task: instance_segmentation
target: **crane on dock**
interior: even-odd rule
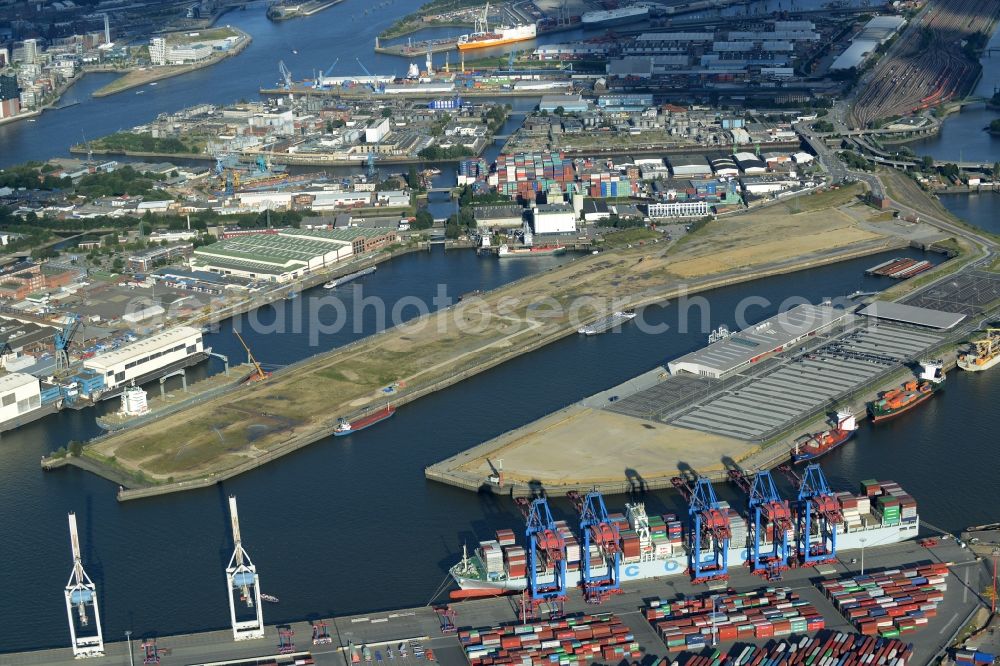
[[[620,573],[622,554],[618,525],[610,520],[603,497],[596,489],[582,496],[573,490],[566,495],[577,509],[580,516],[580,530],[583,541],[581,556],[582,562],[582,582],[585,600],[589,603],[601,603],[607,600],[610,596],[621,592]],[[591,566],[590,549],[591,544],[595,545],[603,560],[603,573],[595,572]]]
[[[293,639],[294,632],[291,628],[286,626],[287,627],[280,627],[278,631],[279,635],[279,639],[278,654],[290,654],[296,651]]]
[[[264,370],[253,355],[250,349],[238,331],[234,330],[234,334],[247,352],[249,362],[254,368],[254,372],[244,381],[245,383],[257,381],[261,381],[270,377],[271,373]]]
[[[229,602],[234,640],[245,640],[265,637],[258,575],[255,566],[242,545],[236,500],[235,496],[229,496],[229,503],[232,533],[234,544],[234,551],[226,571],[229,594]],[[255,613],[253,619],[237,620],[235,600],[237,595],[245,605]]]
[[[783,465],[779,468],[789,479],[798,492],[796,504],[798,530],[796,546],[801,565],[808,566],[836,562],[836,540],[838,527],[843,521],[843,514],[822,470],[818,463],[810,463],[800,478],[788,465]]]
[[[96,587],[83,568],[81,551],[75,513],[69,512],[68,517],[73,563],[73,568],[64,592],[73,653],[75,658],[102,656],[104,652],[103,637],[96,591]]]
[[[80,315],[73,315],[68,317],[61,331],[56,332],[54,338],[54,348],[56,360],[56,372],[68,370],[70,366],[69,355],[69,349],[72,343],[73,338],[80,326],[81,319]]]
[[[457,632],[457,626],[455,622],[457,615],[456,611],[447,605],[433,609],[438,617],[440,629],[442,634],[452,634]]]
[[[293,86],[292,74],[288,68],[281,59],[279,62],[279,71],[282,77],[283,86],[285,90],[291,90]]]
[[[530,603],[533,610],[542,604],[554,604],[561,608],[561,603],[565,600],[567,588],[566,583],[567,578],[566,545],[563,537],[559,534],[546,499],[541,497],[532,500],[521,498],[516,501],[525,517],[526,523],[527,562],[528,584],[526,602]],[[539,581],[538,566],[538,555],[542,556],[545,571],[552,569],[552,582]]]
[[[747,494],[748,500],[749,517],[753,524],[752,543],[749,561],[752,573],[763,576],[770,580],[780,580],[782,571],[788,569],[790,557],[790,546],[787,533],[793,528],[792,512],[788,501],[780,498],[773,478],[768,470],[760,470],[751,478],[741,470],[729,470],[729,479]]]
[[[689,507],[690,527],[689,536],[690,568],[692,582],[696,583],[728,579],[728,553],[731,531],[727,511],[717,499],[711,483],[707,478],[698,476],[693,485],[681,477],[673,477],[672,483],[685,499]]]
[[[312,628],[313,635],[312,642],[314,645],[327,644],[332,644],[333,640],[329,633],[328,624],[321,620],[313,623]]]
[[[330,77],[332,72],[340,60],[338,56],[333,63],[326,71],[321,74],[317,71],[315,83],[314,88],[319,89],[323,87],[322,79]]]

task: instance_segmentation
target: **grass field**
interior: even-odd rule
[[[381,390],[393,384],[401,396],[429,387],[513,350],[530,349],[543,339],[560,333],[597,314],[624,307],[638,299],[654,300],[686,284],[693,287],[733,268],[751,269],[883,237],[859,228],[855,217],[835,208],[822,209],[817,205],[860,206],[875,215],[872,209],[852,202],[850,190],[811,196],[802,206],[811,212],[792,213],[774,208],[710,223],[689,244],[673,250],[664,243],[618,248],[577,259],[528,279],[361,341],[352,347],[319,355],[289,371],[171,416],[91,444],[84,451],[111,460],[125,471],[140,471],[155,482],[192,479],[224,471],[297,438],[330,427],[338,418],[383,405],[387,395]]]

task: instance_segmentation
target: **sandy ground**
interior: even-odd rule
[[[582,485],[622,481],[634,477],[649,478],[670,476],[687,469],[705,472],[721,468],[724,456],[738,460],[757,449],[754,445],[736,440],[581,406],[574,406],[545,417],[511,434],[510,442],[492,453],[491,460],[501,459],[505,478],[509,482],[539,481],[547,485]],[[459,470],[484,479],[491,474],[490,462],[483,458],[478,458],[460,466]]]

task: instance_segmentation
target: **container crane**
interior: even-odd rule
[[[234,329],[234,333],[246,351],[248,356],[248,360],[253,366],[255,370],[245,381],[245,382],[261,381],[269,377],[271,373],[263,370],[261,366],[252,354],[250,349],[240,334]]]
[[[340,60],[338,56],[333,63],[325,72],[321,74],[317,70],[316,77],[314,87],[318,89],[323,87],[323,79],[330,77],[332,72]]]
[[[838,525],[843,522],[843,514],[821,468],[817,462],[807,466],[801,478],[786,464],[779,468],[789,479],[798,491],[796,506],[798,529],[796,546],[801,563],[806,566],[836,562],[836,541]]]
[[[279,643],[278,650],[279,654],[290,654],[296,651],[293,639],[294,631],[289,627],[283,627],[278,630],[279,636]]]
[[[620,571],[622,551],[618,526],[610,520],[601,492],[594,490],[583,496],[576,492],[566,493],[580,514],[580,530],[583,540],[583,547],[581,555],[583,568],[582,577],[585,598],[588,603],[601,603],[613,595],[621,592]],[[603,573],[593,571],[590,558],[590,547],[593,542],[604,560]]]
[[[793,526],[792,514],[788,501],[781,499],[769,470],[758,471],[751,480],[749,476],[738,470],[730,470],[729,474],[730,480],[748,495],[748,506],[753,527],[752,537],[753,541],[749,562],[753,574],[765,576],[769,580],[780,580],[782,571],[789,567],[790,549],[788,533]]]
[[[293,86],[292,74],[283,61],[284,60],[279,60],[279,71],[282,77],[284,89],[290,91]]]
[[[675,476],[671,482],[688,503],[691,526],[689,535],[690,567],[692,581],[696,583],[728,579],[728,553],[731,531],[728,516],[725,509],[717,499],[710,481],[704,477],[698,477],[693,485],[686,480]]]
[[[69,356],[69,350],[72,340],[80,325],[81,319],[80,315],[74,315],[67,319],[61,331],[57,331],[54,337],[54,342],[56,362],[56,371],[62,371],[68,370],[70,365]]]
[[[566,596],[567,567],[565,553],[566,545],[562,537],[558,532],[546,499],[541,497],[530,501],[523,498],[516,501],[526,520],[526,539],[528,555],[528,593],[533,606],[550,602],[562,603]],[[540,552],[543,557],[546,567],[551,566],[553,570],[553,578],[551,582],[543,582],[539,580],[538,569],[538,558]]]
[[[66,608],[74,658],[101,656],[105,653],[95,584],[91,580],[83,568],[81,551],[75,513],[70,512],[68,517],[73,563],[73,569],[64,591]]]
[[[324,621],[320,620],[312,624],[313,636],[312,641],[314,645],[325,644],[332,644],[333,640],[329,633],[328,625]]]
[[[440,629],[442,634],[454,634],[457,630],[457,626],[455,622],[457,615],[456,611],[448,606],[436,607],[434,610],[439,620]]]
[[[235,496],[229,496],[229,504],[234,551],[226,571],[229,594],[229,603],[234,640],[245,640],[265,637],[258,575],[255,567],[242,545],[236,501]],[[241,602],[254,611],[254,618],[247,620],[237,620],[235,601],[237,593]]]

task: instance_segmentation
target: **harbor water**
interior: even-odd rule
[[[679,332],[678,308],[670,304],[645,309],[646,321],[670,323],[669,332],[653,336],[628,323],[621,332],[592,337],[572,336],[400,409],[395,418],[356,435],[319,442],[279,461],[209,489],[122,504],[115,502],[115,485],[73,468],[43,474],[37,459],[70,440],[95,435],[91,413],[69,411],[3,435],[0,462],[0,532],[13,547],[6,549],[7,595],[19,603],[0,606],[0,646],[4,651],[62,645],[67,641],[62,590],[70,567],[65,512],[77,511],[87,569],[98,585],[106,636],[115,637],[125,630],[162,635],[225,626],[228,615],[223,571],[231,552],[225,497],[238,495],[244,543],[260,571],[263,590],[282,599],[264,610],[269,622],[426,604],[442,582],[464,543],[473,544],[501,527],[518,527],[520,518],[510,501],[491,495],[476,495],[424,480],[425,466],[706,344],[702,331]],[[894,478],[917,497],[925,520],[954,529],[993,518],[990,505],[976,500],[998,490],[997,478],[981,461],[989,455],[997,420],[987,403],[1000,375],[989,373],[982,376],[953,375],[945,392],[926,407],[886,427],[866,428],[855,440],[829,456],[826,466],[836,484],[851,487],[862,477]],[[355,285],[391,301],[404,295],[431,296],[441,282],[454,294],[488,288],[569,259],[556,257],[507,262],[478,258],[470,251],[437,252],[403,256],[343,289],[350,299]],[[864,269],[901,251],[708,292],[711,325],[735,324],[735,308],[744,296],[763,296],[772,304],[748,312],[753,322],[768,317],[790,295],[813,300],[887,286],[888,279],[863,276]],[[282,365],[354,338],[355,332],[341,332],[310,346],[307,333],[294,333],[294,314],[287,302],[270,316],[286,323],[285,333],[257,334],[240,321],[250,345],[266,365]],[[212,346],[236,359],[240,353],[227,324],[207,339]],[[653,511],[677,505],[672,493],[658,493],[647,498]],[[941,478],[964,479],[952,493],[940,493]],[[292,303],[321,297],[321,289],[307,291]],[[947,457],[936,457],[943,443],[957,441],[964,447],[949,446]],[[568,506],[557,502],[556,511],[567,518]]]

